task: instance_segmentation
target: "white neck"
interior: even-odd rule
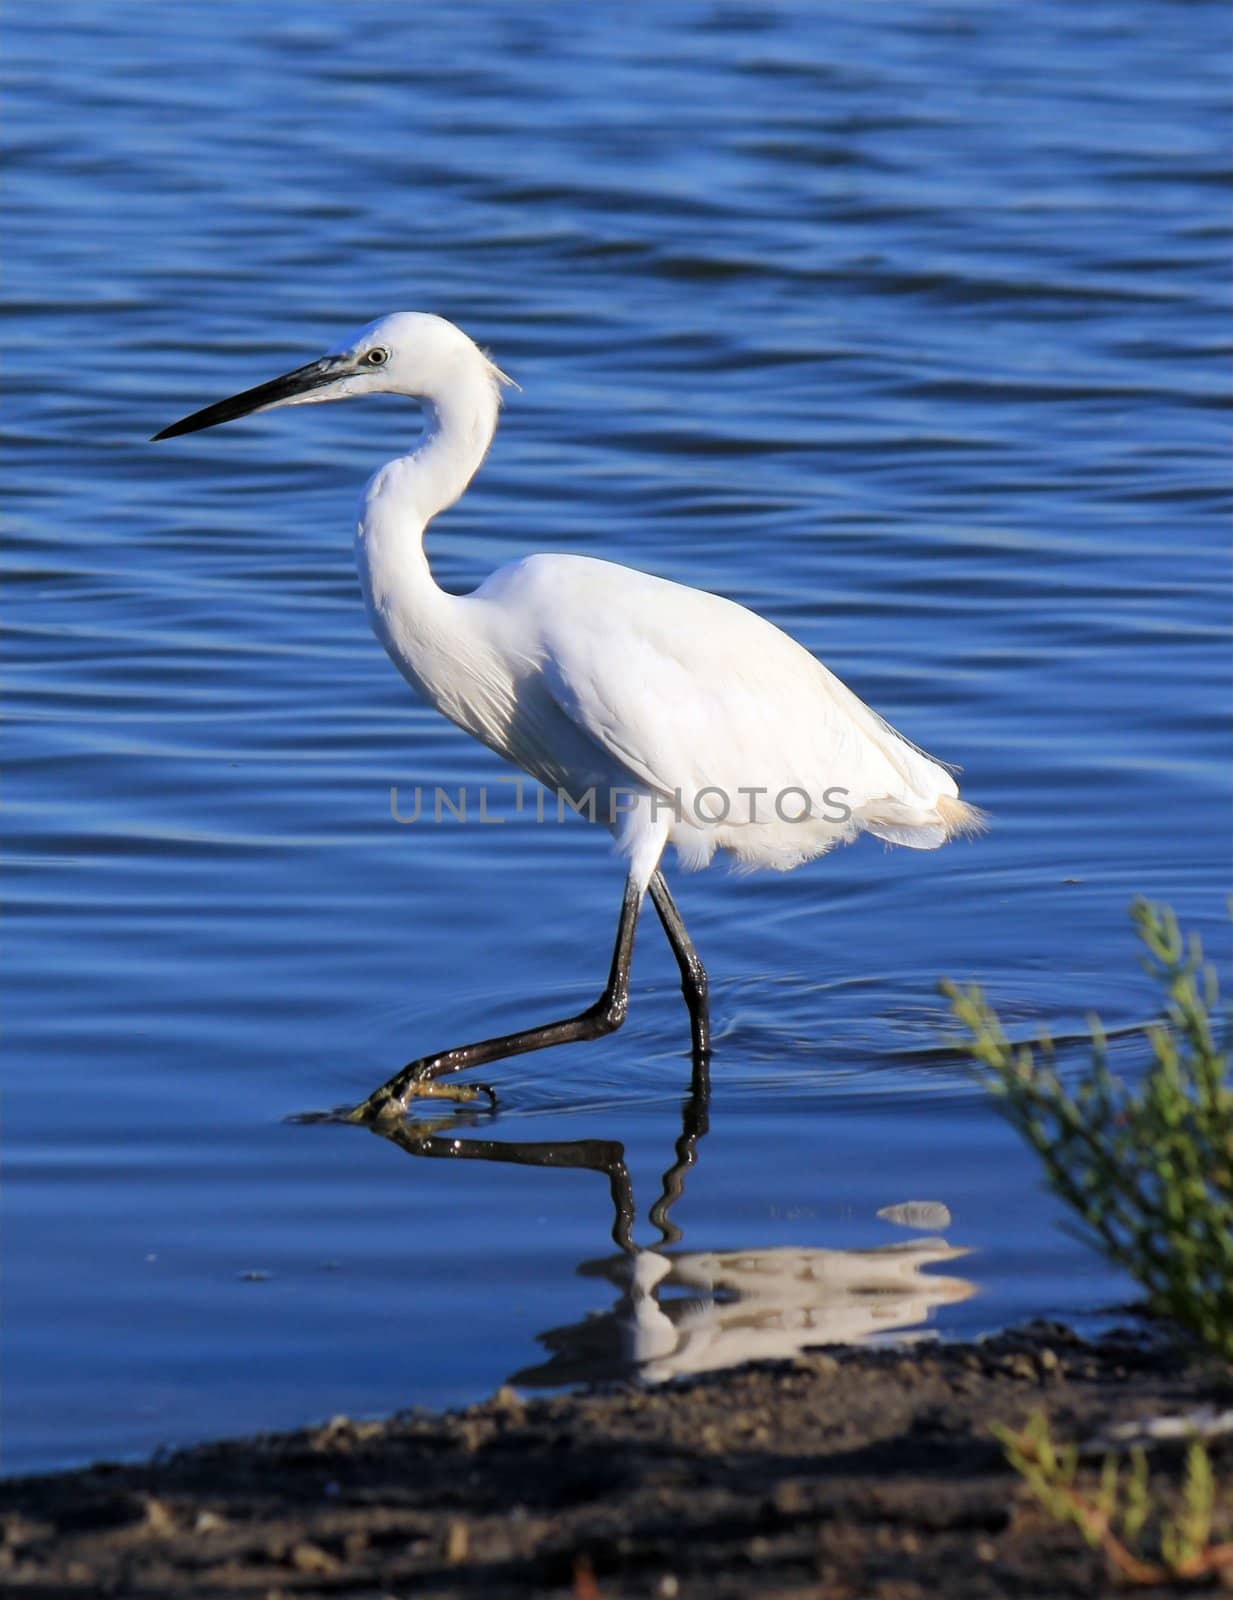
[[[374,479],[367,497],[394,495],[403,523],[413,521],[420,535],[430,520],[458,500],[482,463],[495,433],[500,402],[497,382],[488,363],[477,349],[451,364],[447,377],[436,388],[436,392],[419,397],[425,409],[425,428],[419,446],[413,453],[388,464]]]
[[[461,496],[484,458],[495,431],[499,406],[498,382],[488,362],[476,348],[450,363],[431,393],[419,396],[426,409],[426,426],[421,443],[413,453],[388,463],[374,475],[365,493],[357,541],[357,564],[372,627],[403,675],[453,720],[465,720],[454,702],[448,674],[442,680],[441,671],[464,644],[467,628],[458,609],[466,603],[442,590],[434,580],[422,544],[427,523]]]

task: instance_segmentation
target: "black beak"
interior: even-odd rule
[[[348,357],[330,356],[323,357],[301,368],[195,412],[152,436],[154,442],[210,428],[283,403],[332,383],[352,370]]]

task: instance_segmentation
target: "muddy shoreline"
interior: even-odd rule
[[[1103,1558],[1038,1511],[1006,1465],[989,1429],[995,1420],[1017,1425],[1043,1405],[1058,1436],[1088,1442],[1119,1421],[1231,1402],[1229,1379],[1132,1334],[1087,1344],[1062,1327],[1038,1325],[973,1345],[921,1344],[903,1349],[837,1348],[666,1386],[528,1399],[508,1389],[465,1411],[359,1423],[343,1418],[295,1433],[201,1446],[136,1466],[107,1466],[0,1483],[0,1590],[17,1595],[223,1596],[571,1596],[578,1600],[766,1595],[824,1600],[917,1600],[932,1596],[1093,1596],[1113,1589]],[[1177,1486],[1181,1450],[1152,1450],[1153,1483]],[[1225,1484],[1232,1451],[1226,1441],[1212,1452]],[[1230,1537],[1233,1506],[1222,1504],[1217,1533]]]

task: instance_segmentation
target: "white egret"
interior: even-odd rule
[[[400,1117],[415,1096],[468,1100],[489,1089],[441,1083],[445,1076],[511,1055],[610,1032],[625,1020],[635,925],[648,890],[680,969],[697,1058],[710,1049],[706,973],[660,872],[661,852],[671,842],[685,868],[702,867],[721,849],[743,867],[788,870],[863,832],[898,845],[928,849],[981,826],[981,813],[961,800],[952,773],[904,739],[799,644],[764,619],[726,599],[599,559],[565,554],[535,554],[500,568],[468,596],[447,594],[434,581],[422,543],[431,519],[458,500],[480,465],[495,434],[504,375],[462,330],[433,314],[398,313],[383,317],[309,365],[195,413],[154,436],[167,439],[276,407],[390,392],[421,401],[427,422],[417,448],[376,471],[364,493],[356,535],[359,574],[371,626],[408,683],[456,725],[612,830],[628,870],[608,980],[600,998],[578,1016],[412,1060],[349,1115],[359,1122]]]

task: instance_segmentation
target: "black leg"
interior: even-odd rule
[[[626,884],[607,986],[598,1000],[579,1015],[519,1032],[445,1050],[410,1062],[345,1116],[345,1120],[363,1123],[379,1122],[403,1116],[413,1098],[438,1098],[467,1102],[486,1094],[495,1101],[492,1090],[476,1085],[448,1085],[437,1082],[443,1077],[493,1061],[568,1042],[593,1039],[619,1029],[627,1014],[630,970],[635,931],[644,891],[631,876]]]
[[[706,1056],[710,1051],[709,994],[707,973],[687,931],[661,871],[657,869],[650,880],[649,892],[680,969],[683,991],[690,1014],[693,1052],[695,1056]]]

